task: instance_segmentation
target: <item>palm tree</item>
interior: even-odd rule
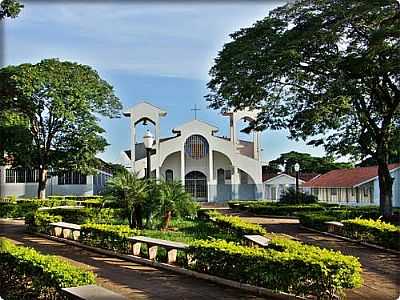
[[[173,214],[177,216],[183,216],[192,215],[197,209],[197,203],[192,199],[191,195],[187,193],[179,180],[174,182],[160,182],[159,184],[160,206],[159,210],[160,214],[163,218],[162,226],[163,230],[168,228]]]
[[[128,218],[130,228],[143,228],[143,207],[148,197],[149,185],[146,180],[138,178],[137,174],[133,174],[129,172],[122,172],[114,176],[107,182],[104,193],[105,197],[115,202],[124,209]]]

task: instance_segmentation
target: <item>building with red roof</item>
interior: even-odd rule
[[[370,167],[364,167],[349,169],[342,169],[334,170],[314,178],[303,184],[303,189],[308,192],[318,197],[319,201],[339,203],[364,204],[379,204],[379,193],[378,170],[378,166],[372,166]],[[393,206],[400,207],[400,163],[389,164],[390,175],[394,178],[393,188]]]

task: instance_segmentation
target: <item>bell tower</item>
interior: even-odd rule
[[[136,149],[136,145],[137,141],[136,136],[136,129],[137,125],[143,122],[144,124],[148,122],[153,123],[155,130],[155,149],[157,154],[160,153],[160,119],[168,114],[167,112],[145,101],[143,101],[128,109],[124,111],[123,115],[130,118],[130,126],[131,134],[130,134],[131,166],[133,172],[135,171]],[[156,167],[156,177],[159,178],[159,155],[156,155],[156,164],[153,165]]]

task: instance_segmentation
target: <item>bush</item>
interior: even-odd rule
[[[346,236],[359,240],[365,241],[383,246],[384,247],[400,250],[400,227],[384,222],[380,220],[365,219],[355,218],[356,219],[343,220],[342,223],[344,224],[343,233]]]
[[[127,225],[118,225],[96,224],[85,224],[81,226],[81,231],[80,238],[81,242],[94,247],[98,247],[115,251],[122,253],[128,253],[129,249],[129,244],[127,238],[136,235],[140,235],[141,231],[136,229],[132,229]]]
[[[245,247],[224,241],[195,241],[189,246],[188,253],[192,256],[194,263],[190,266],[195,270],[258,286],[299,295],[313,294],[321,297],[326,295],[331,296],[343,289],[357,287],[361,285],[361,267],[358,259],[350,256],[345,256],[337,252],[325,249],[315,252],[293,251],[286,251],[282,252],[271,249]]]
[[[220,227],[225,230],[229,233],[234,233],[240,236],[245,235],[257,234],[260,235],[265,235],[267,232],[263,227],[257,224],[253,224],[245,221],[238,217],[232,216],[223,215],[215,211],[211,211],[207,213],[210,219],[216,223]]]
[[[91,272],[86,271],[74,266],[69,263],[54,256],[47,255],[43,255],[33,249],[14,245],[9,241],[4,239],[0,239],[0,295],[6,299],[64,299],[60,294],[61,288],[91,284],[95,284],[95,275]]]
[[[62,217],[57,215],[52,215],[45,211],[37,211],[35,212],[30,214],[25,217],[25,224],[29,225],[28,226],[28,229],[33,232],[39,232],[43,233],[50,234],[51,225],[50,227],[49,225],[50,223],[62,221]]]
[[[281,196],[280,201],[281,203],[294,204],[306,204],[315,203],[319,200],[316,196],[304,193],[299,191],[296,195],[296,190],[292,188],[290,188]]]
[[[38,203],[34,202],[28,202],[26,203],[0,203],[0,217],[5,218],[22,218],[38,209],[40,206]]]

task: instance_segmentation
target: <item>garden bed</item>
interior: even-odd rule
[[[55,256],[45,255],[41,254],[35,250],[30,248],[14,245],[11,241],[4,239],[0,239],[0,295],[6,299],[65,299],[60,294],[61,288],[79,286],[90,284],[95,284],[95,276],[93,273],[74,266],[67,262]]]

